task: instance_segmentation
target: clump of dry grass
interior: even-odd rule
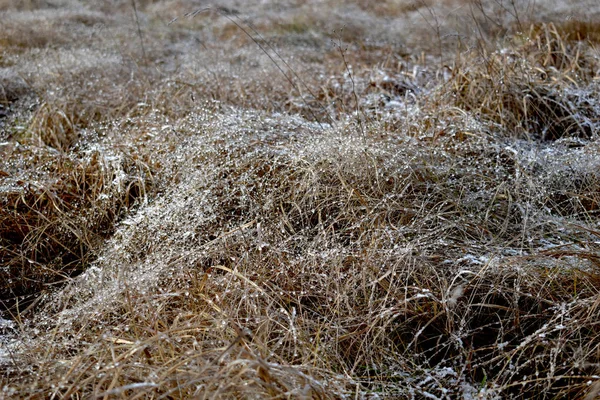
[[[598,111],[596,105],[594,80],[600,67],[589,43],[570,39],[582,36],[574,27],[572,36],[564,33],[565,26],[560,30],[553,24],[532,26],[529,34],[516,39],[522,42],[502,50],[482,55],[468,56],[454,67],[452,79],[447,83],[453,86],[451,93],[454,104],[470,112],[474,112],[500,125],[510,134],[531,139],[556,140],[565,137],[589,137],[595,134]]]
[[[0,166],[3,175],[2,196],[2,212],[0,216],[0,236],[3,240],[0,255],[3,266],[2,277],[4,282],[1,289],[2,309],[18,320],[21,312],[30,306],[38,295],[57,282],[64,282],[85,270],[102,242],[114,232],[114,222],[145,197],[152,187],[151,163],[125,151],[114,154],[98,150],[89,150],[79,157],[63,155],[26,145],[4,144],[3,149],[3,160]]]
[[[15,135],[25,144],[5,143],[6,161],[0,168],[13,186],[4,196],[2,238],[10,247],[8,271],[25,272],[15,283],[38,294],[36,305],[15,316],[19,324],[2,323],[0,357],[2,395],[15,397],[290,398],[390,397],[409,398],[592,398],[598,394],[598,240],[599,168],[597,138],[598,109],[593,104],[597,63],[591,47],[550,24],[534,26],[528,36],[515,36],[510,51],[460,55],[454,67],[439,71],[415,63],[425,57],[394,59],[393,46],[347,48],[341,36],[320,60],[306,43],[287,51],[303,51],[302,70],[316,72],[294,86],[281,74],[274,78],[267,55],[250,51],[255,41],[230,39],[231,18],[209,25],[209,12],[193,26],[225,42],[230,55],[207,42],[201,54],[174,48],[163,52],[155,39],[166,32],[145,30],[146,63],[182,63],[166,77],[136,62],[145,79],[117,82],[97,107],[74,84],[93,67],[61,74],[61,89],[34,114],[30,129],[43,143]],[[271,24],[276,13],[265,4],[260,26],[273,35],[310,35],[303,24],[293,25],[303,4],[290,5],[289,24]],[[90,88],[105,88],[115,68],[109,60]],[[189,40],[189,21],[162,38]],[[139,2],[142,23],[163,5]],[[232,69],[218,72],[216,67],[233,63],[246,80],[231,81]],[[46,285],[58,275],[82,274],[62,285]],[[358,28],[371,21],[364,10]],[[38,79],[37,88],[54,80]],[[131,92],[119,102],[111,97]],[[309,118],[282,113],[291,110]]]
[[[572,225],[566,233],[555,216],[533,213],[531,225],[494,204],[513,199],[514,212],[536,198],[536,193],[519,194],[510,163],[503,181],[481,176],[481,169],[458,168],[461,157],[479,148],[497,148],[492,137],[480,143],[462,143],[467,153],[463,155],[422,144],[406,136],[365,140],[347,131],[325,134],[300,121],[237,112],[211,123],[192,117],[174,129],[202,133],[186,141],[172,157],[185,162],[178,181],[154,203],[126,221],[104,249],[98,262],[70,287],[45,300],[47,305],[37,323],[50,329],[54,344],[43,361],[28,360],[32,367],[55,372],[49,380],[62,383],[51,389],[33,373],[19,389],[65,396],[73,393],[189,396],[198,395],[275,397],[284,395],[318,397],[381,391],[390,396],[453,395],[534,395],[541,392],[567,396],[583,393],[593,373],[597,330],[588,308],[597,301],[594,247],[589,232]],[[539,251],[540,232],[552,243],[570,237],[574,247],[558,246],[555,250]],[[508,190],[503,200],[499,194],[502,186]],[[47,343],[41,331],[36,341]]]

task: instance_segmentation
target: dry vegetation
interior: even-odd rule
[[[17,2],[0,0],[0,327],[0,398],[371,398],[594,399],[600,394],[600,143],[600,8],[595,1],[471,1],[347,0],[262,2],[222,1],[217,8],[204,1],[162,0],[111,1],[35,0]]]

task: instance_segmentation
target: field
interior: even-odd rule
[[[301,399],[597,399],[600,393],[600,6],[597,0],[379,0],[227,0],[212,2],[201,0],[0,0],[0,398]]]

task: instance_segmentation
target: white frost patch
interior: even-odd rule
[[[485,256],[478,256],[480,257],[470,254],[468,254],[463,257],[457,260],[456,262],[459,263],[463,262],[467,262],[472,265],[482,265],[486,264],[489,260],[489,258]]]
[[[7,363],[11,361],[11,353],[9,350],[9,345],[16,343],[14,340],[9,340],[7,335],[0,334],[0,366]],[[12,321],[4,319],[0,316],[0,332],[6,332],[7,330],[11,330],[15,328],[15,323]]]
[[[15,325],[13,321],[7,320],[0,317],[0,330],[10,329],[14,328]]]

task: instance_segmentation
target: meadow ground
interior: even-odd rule
[[[410,399],[597,398],[600,392],[600,21],[598,1],[396,0],[247,1],[121,0],[0,0],[0,398],[406,398]]]

